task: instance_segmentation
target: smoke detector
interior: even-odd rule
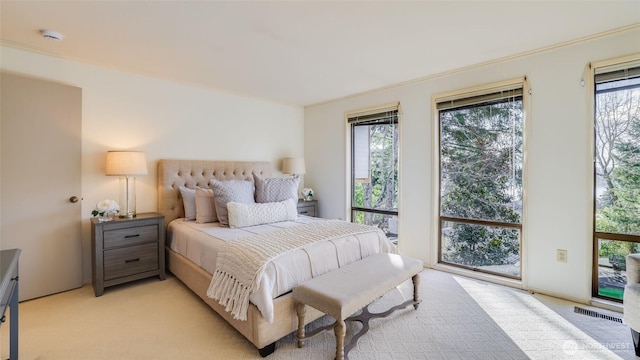
[[[57,32],[50,30],[48,30],[44,29],[46,30],[41,30],[41,32],[42,36],[46,39],[57,41],[61,41],[63,39],[63,35]]]

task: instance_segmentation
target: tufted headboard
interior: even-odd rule
[[[188,160],[168,160],[164,159],[158,161],[158,212],[165,216],[165,225],[177,218],[184,217],[184,209],[179,187],[183,186],[194,189],[198,186],[204,188],[209,188],[209,181],[214,178],[220,180],[243,179],[253,179],[252,174],[256,174],[265,177],[271,177],[271,162],[248,162]]]

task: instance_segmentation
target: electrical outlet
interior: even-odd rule
[[[560,262],[567,263],[567,250],[559,249],[557,249],[557,261]]]

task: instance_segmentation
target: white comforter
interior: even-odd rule
[[[374,254],[384,252],[397,253],[397,249],[378,229],[372,228],[371,232],[339,238],[315,244],[309,247],[291,252],[270,262],[259,282],[258,290],[250,296],[250,301],[256,305],[265,319],[272,324],[274,318],[273,309],[273,299],[289,291],[297,285],[311,278]],[[237,229],[220,227],[218,223],[198,224],[180,219],[173,221],[168,227],[168,242],[171,249],[185,256],[211,274],[215,272],[218,249],[224,242],[261,233],[270,232],[306,223],[326,220],[301,216],[297,220]]]

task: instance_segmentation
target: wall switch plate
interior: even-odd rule
[[[561,249],[557,249],[557,261],[560,262],[567,263],[567,250]]]

